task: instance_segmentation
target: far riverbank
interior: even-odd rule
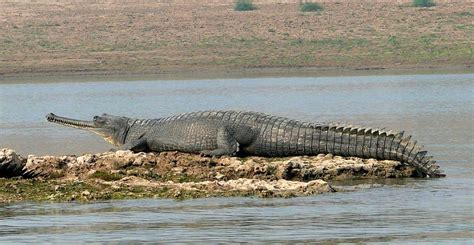
[[[71,1],[25,1],[4,1],[0,3],[0,60],[0,81],[15,77],[34,77],[78,75],[125,75],[142,74],[169,77],[183,76],[208,78],[210,73],[213,77],[281,75],[299,73],[319,74],[374,71],[376,76],[380,71],[443,70],[472,69],[473,52],[471,38],[474,34],[472,20],[474,4],[467,0],[436,1],[437,5],[429,8],[413,8],[405,1],[321,1],[324,10],[314,13],[303,13],[299,11],[297,1],[255,1],[257,10],[240,12],[234,10],[230,2],[194,1],[93,1],[89,0]]]

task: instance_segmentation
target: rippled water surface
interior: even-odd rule
[[[80,119],[89,119],[104,112],[132,117],[155,118],[190,111],[213,109],[235,109],[259,111],[310,121],[336,121],[404,130],[424,145],[437,160],[449,177],[441,179],[412,179],[371,182],[333,183],[337,185],[356,185],[357,191],[288,199],[214,198],[182,201],[164,200],[133,200],[90,203],[19,203],[0,206],[0,242],[99,242],[103,241],[134,242],[147,241],[178,242],[212,241],[217,242],[288,241],[369,242],[417,242],[462,243],[471,244],[474,240],[474,167],[474,74],[454,74],[450,75],[432,75],[276,78],[167,81],[70,82],[65,77],[64,82],[48,83],[0,83],[0,146],[16,149],[20,154],[77,154],[107,150],[111,147],[96,135],[47,123],[43,117],[49,112]]]

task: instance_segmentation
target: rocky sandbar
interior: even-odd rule
[[[184,198],[218,196],[241,196],[284,197],[303,196],[337,191],[327,181],[336,180],[362,178],[389,178],[416,177],[417,173],[413,168],[397,161],[366,159],[334,156],[330,154],[325,155],[278,158],[250,157],[208,157],[185,153],[174,152],[152,153],[134,153],[130,151],[109,152],[76,156],[29,156],[25,158],[18,155],[11,149],[1,149],[0,154],[0,179],[0,185],[4,186],[0,192],[0,202],[24,200],[51,200],[56,201],[131,198],[161,197],[170,198]]]

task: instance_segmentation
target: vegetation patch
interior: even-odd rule
[[[104,171],[102,171],[98,170],[100,171],[95,171],[94,173],[90,175],[90,178],[94,178],[101,179],[107,181],[114,181],[122,179],[124,176],[124,175],[117,173],[112,173]]]
[[[457,16],[464,17],[469,17],[474,16],[474,14],[471,14],[473,13],[467,11],[463,11],[463,12],[456,13]]]
[[[413,6],[416,7],[431,7],[436,5],[433,0],[413,0]]]
[[[323,8],[319,3],[309,2],[305,2],[300,4],[299,8],[301,12],[315,12],[323,10]]]
[[[234,9],[234,10],[239,11],[249,11],[257,9],[251,0],[238,0],[235,2]]]
[[[360,38],[351,39],[341,38],[328,38],[308,40],[300,38],[292,39],[287,42],[291,46],[306,46],[314,48],[312,49],[317,49],[334,48],[340,50],[350,50],[356,47],[365,47],[369,45],[368,40]]]
[[[396,36],[390,36],[387,41],[389,44],[395,47],[398,47],[399,46],[399,42]]]

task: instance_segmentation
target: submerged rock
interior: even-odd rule
[[[36,156],[30,155],[25,159],[9,149],[1,149],[0,154],[0,177],[22,176],[48,182],[54,182],[57,186],[52,190],[59,193],[63,189],[68,190],[79,182],[99,190],[93,191],[84,189],[67,199],[94,199],[115,198],[116,194],[125,190],[142,188],[143,193],[137,197],[144,197],[152,193],[159,196],[180,198],[188,197],[242,195],[254,195],[266,197],[279,196],[299,196],[336,191],[325,181],[353,178],[385,178],[416,177],[416,170],[397,161],[366,159],[351,157],[343,157],[321,154],[317,156],[304,156],[281,158],[247,157],[243,158],[233,157],[205,157],[194,154],[175,152],[149,153],[134,153],[130,151],[109,152],[76,156]],[[129,197],[136,192],[129,191],[122,197]],[[50,197],[64,197],[56,193],[50,193]],[[67,185],[63,188],[57,187]]]

